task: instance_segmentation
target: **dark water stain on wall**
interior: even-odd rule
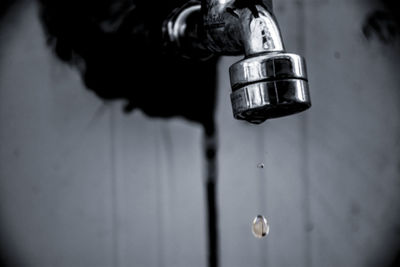
[[[177,116],[202,124],[208,132],[212,132],[215,106],[215,99],[216,59],[205,61],[190,60],[182,57],[166,42],[162,32],[162,24],[172,10],[183,5],[186,1],[179,0],[167,1],[121,0],[87,0],[83,1],[73,0],[39,0],[41,7],[41,18],[47,34],[48,42],[60,59],[76,66],[80,69],[85,85],[103,100],[122,99],[126,100],[125,112],[129,112],[135,109],[140,109],[150,116],[167,118]]]

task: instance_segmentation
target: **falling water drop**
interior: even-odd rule
[[[252,226],[252,231],[253,235],[257,238],[261,238],[269,234],[269,226],[267,221],[265,217],[261,215],[257,215],[253,221]]]
[[[260,169],[264,168],[264,163],[258,163],[257,168],[262,168]]]

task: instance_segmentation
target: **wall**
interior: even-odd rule
[[[219,82],[217,119],[219,132],[218,184],[220,251],[221,266],[385,266],[394,258],[400,233],[399,203],[400,193],[400,142],[398,52],[375,41],[367,42],[361,32],[362,19],[374,7],[365,1],[307,0],[303,1],[275,0],[275,9],[288,50],[304,55],[307,60],[313,106],[309,111],[293,116],[269,121],[257,127],[233,119],[229,99],[228,67],[241,58],[222,58],[219,64]],[[205,211],[203,185],[205,175],[201,128],[178,118],[169,120],[149,119],[139,112],[126,116],[121,111],[122,102],[104,103],[84,88],[76,70],[59,62],[46,46],[35,3],[26,2],[10,11],[0,29],[0,243],[10,262],[28,266],[205,266],[207,261]],[[253,238],[250,231],[251,220],[259,213],[267,217],[271,226],[270,235],[261,241]],[[266,164],[264,169],[256,168],[259,162]]]

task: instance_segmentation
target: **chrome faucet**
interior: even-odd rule
[[[231,99],[234,118],[257,124],[264,122],[266,119],[284,116],[304,111],[311,106],[305,61],[301,56],[285,52],[284,46],[278,25],[272,11],[272,0],[202,0],[201,3],[197,1],[190,1],[180,8],[176,9],[164,23],[164,32],[183,57],[200,59],[205,60],[213,55],[245,55],[244,59],[232,65],[229,70],[232,90]]]

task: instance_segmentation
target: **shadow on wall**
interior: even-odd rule
[[[181,116],[191,121],[198,122],[202,124],[208,133],[212,133],[214,127],[216,60],[200,61],[188,60],[181,57],[163,40],[162,23],[172,10],[182,5],[187,0],[158,1],[155,8],[154,1],[138,0],[61,0],[57,1],[47,0],[39,0],[41,7],[41,18],[47,34],[48,42],[60,59],[78,67],[81,73],[86,86],[104,100],[125,99],[127,103],[124,110],[128,112],[138,108],[150,116],[163,117]]]

